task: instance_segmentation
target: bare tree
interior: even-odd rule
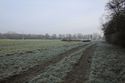
[[[103,25],[104,29],[103,27],[105,38],[109,43],[116,44],[121,46],[125,46],[125,0],[110,0],[107,4],[106,6],[108,10],[110,13],[110,20],[104,24]]]

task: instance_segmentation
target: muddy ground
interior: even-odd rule
[[[88,47],[84,52],[83,50],[83,54],[78,63],[74,65],[74,66],[71,72],[70,71],[64,79],[63,83],[87,83],[89,80],[89,76],[91,64],[91,60],[92,56],[94,53],[94,46],[92,46]]]

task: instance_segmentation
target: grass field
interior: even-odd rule
[[[84,83],[82,82],[89,83],[87,82],[96,83],[124,83],[125,77],[125,49],[110,45],[105,42],[98,41],[90,42],[71,42],[56,40],[7,40],[4,39],[0,40],[0,83]]]
[[[48,62],[52,60],[53,61],[52,59],[54,59],[56,62],[56,58],[55,60],[54,58],[59,56],[60,54],[65,52],[69,50],[80,46],[85,43],[75,42],[68,42],[57,40],[8,40],[2,39],[4,40],[0,40],[0,79],[1,79],[12,76],[18,74],[22,73],[20,72],[26,71],[31,68],[39,64],[44,63],[48,61]],[[63,57],[60,57],[62,58],[59,58],[60,61]],[[65,56],[64,54],[63,56]]]
[[[9,55],[20,54],[27,53],[31,53],[37,50],[38,52],[38,50],[41,51],[47,49],[51,47],[57,47],[61,46],[70,45],[78,43],[79,42],[65,42],[58,40],[11,40],[7,39],[9,40],[5,39],[1,39],[3,40],[0,40],[0,56]]]

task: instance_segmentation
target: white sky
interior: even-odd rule
[[[107,0],[0,0],[0,32],[6,32],[11,31],[20,33],[24,33],[43,34],[48,33],[52,34],[54,33],[59,34],[59,33],[63,34],[70,33],[72,34],[77,33],[81,33],[86,34],[91,33],[100,32],[100,19],[104,12],[106,1]]]

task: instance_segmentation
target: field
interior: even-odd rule
[[[71,43],[67,42],[63,42],[59,40],[8,40],[4,39],[6,40],[2,39],[4,40],[0,40],[0,56],[7,56],[16,54],[31,53],[36,51],[40,51],[45,50],[52,47],[52,48],[55,47],[53,48],[61,46],[70,45],[77,43],[78,42],[73,42]]]
[[[101,41],[86,42],[78,42],[69,41],[71,42],[56,40],[0,40],[0,83],[124,83],[125,81],[125,49],[115,46],[110,45],[105,42]]]
[[[61,81],[65,76],[67,74],[65,73],[69,71],[72,69],[72,65],[76,63],[80,58],[84,49],[81,47],[83,47],[89,44],[88,43],[76,42],[70,41],[72,42],[68,42],[57,40],[6,40],[2,39],[4,40],[0,40],[0,77],[1,83],[7,83],[9,80],[9,83],[15,83],[19,82],[21,83],[25,82],[38,83],[39,81],[42,82],[44,81],[48,83],[53,83]],[[51,74],[54,74],[58,76],[54,76]],[[60,73],[62,73],[61,77],[60,75],[59,77]],[[51,81],[52,79],[53,81],[53,82]],[[61,72],[57,72],[58,71],[59,71]],[[50,77],[47,77],[48,76]]]

